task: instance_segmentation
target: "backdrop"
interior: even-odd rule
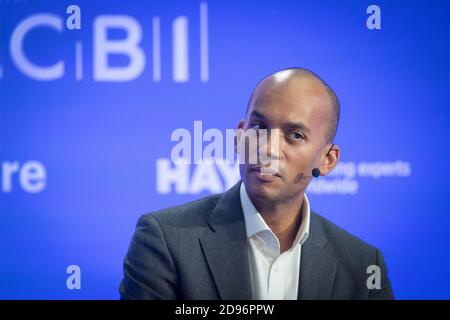
[[[450,87],[449,1],[342,1],[320,0],[276,1],[194,0],[172,1],[36,1],[1,0],[0,24],[0,299],[116,299],[122,274],[122,263],[138,218],[142,214],[226,190],[240,178],[235,165],[219,162],[188,165],[174,164],[170,154],[178,142],[171,134],[178,128],[191,134],[190,141],[201,149],[209,145],[207,129],[219,129],[225,142],[225,129],[233,129],[244,113],[250,91],[262,77],[278,69],[294,66],[306,67],[317,73],[334,88],[341,101],[341,121],[336,140],[342,149],[341,163],[330,177],[316,179],[307,191],[312,208],[337,224],[383,250],[396,297],[400,299],[450,299],[450,240],[448,147]]]

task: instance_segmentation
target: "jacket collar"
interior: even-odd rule
[[[252,299],[250,269],[246,229],[240,198],[240,181],[220,197],[215,207],[208,218],[208,223],[212,231],[199,239],[206,259],[221,298],[225,300],[234,299]],[[331,295],[337,268],[337,260],[326,251],[327,238],[322,224],[315,213],[311,211],[310,222],[310,233],[308,239],[302,246],[298,299],[329,299]]]

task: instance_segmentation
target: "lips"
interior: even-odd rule
[[[281,177],[280,173],[276,170],[270,167],[254,166],[250,168],[250,172],[255,171],[253,172],[257,172],[262,176],[272,176]]]

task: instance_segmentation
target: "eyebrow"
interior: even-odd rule
[[[265,119],[267,118],[261,113],[255,110],[253,110],[250,115],[249,118],[253,116],[254,117]]]
[[[299,129],[306,132],[306,133],[310,133],[312,132],[311,129],[302,122],[288,122],[283,124],[283,127],[287,127],[293,129]],[[250,115],[249,118],[249,119],[253,117],[259,118],[265,120],[268,118],[263,114],[255,110],[253,110]]]

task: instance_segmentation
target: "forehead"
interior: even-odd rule
[[[263,115],[275,125],[281,126],[285,123],[302,122],[314,132],[322,133],[328,123],[331,113],[331,107],[329,95],[326,89],[318,80],[307,77],[293,80],[278,82],[272,79],[262,82],[255,90],[249,106],[248,117],[255,111]]]

